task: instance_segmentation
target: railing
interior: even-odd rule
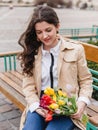
[[[66,29],[62,28],[64,29],[61,28],[59,31],[60,34],[63,35],[68,38],[80,40],[78,39],[86,39],[93,40],[93,38],[97,39],[98,41],[98,27],[96,26],[91,27],[93,28],[67,28],[69,29],[65,28]]]
[[[93,82],[94,82],[93,85],[92,85],[95,90],[98,90],[98,86],[94,84],[95,83],[97,83],[98,85],[98,78],[94,77],[95,76],[98,76],[98,71],[91,69],[90,68],[90,73],[91,71],[92,75],[94,75],[92,78],[93,78]]]
[[[0,52],[0,57],[1,61],[0,59],[1,62],[0,63],[4,65],[2,66],[1,66],[0,70],[3,71],[5,71],[16,70],[18,66],[17,55],[21,52],[19,51],[13,51],[15,52],[1,53]]]

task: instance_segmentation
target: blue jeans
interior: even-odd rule
[[[37,113],[35,112],[31,113],[30,110],[27,114],[26,121],[24,125],[24,126],[23,130],[73,130],[75,127],[74,123],[72,121],[69,117],[63,116],[57,117],[59,116],[53,117],[53,118],[50,122],[46,123],[48,122],[45,122],[45,119]]]

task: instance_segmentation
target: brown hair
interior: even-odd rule
[[[28,74],[26,75],[32,76],[33,74],[32,70],[34,66],[35,56],[36,55],[37,55],[39,47],[40,47],[42,43],[39,41],[37,41],[37,38],[35,29],[35,25],[36,23],[44,21],[50,24],[54,24],[52,25],[57,26],[59,22],[59,21],[58,17],[56,13],[52,8],[48,6],[43,6],[41,5],[35,8],[30,22],[26,30],[21,36],[19,40],[19,44],[23,47],[23,52],[19,55],[19,59],[21,59],[21,64],[23,71],[23,73]]]

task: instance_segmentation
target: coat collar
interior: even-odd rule
[[[61,36],[60,35],[61,43],[62,43],[61,47],[61,51],[65,51],[63,50],[67,49],[71,50],[69,49],[74,49],[73,44],[71,43],[74,43],[70,40],[66,38],[64,38]]]

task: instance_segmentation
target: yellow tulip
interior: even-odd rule
[[[52,89],[49,90],[50,94],[50,95],[54,95],[54,90]]]
[[[54,109],[54,110],[58,108],[59,106],[57,105],[59,104],[53,103],[49,106],[50,109]]]
[[[54,89],[53,89],[49,87],[47,87],[44,91],[45,94],[50,95],[54,95]]]
[[[54,94],[53,96],[53,100],[56,101],[56,95]]]
[[[63,92],[63,96],[66,97],[67,97],[67,93]]]
[[[58,105],[62,106],[63,105],[66,103],[62,100],[58,100]]]
[[[59,96],[63,96],[63,92],[60,90],[58,90],[58,92]]]
[[[59,96],[63,96],[66,97],[68,95],[66,93],[61,91],[62,90],[58,90],[58,92]]]
[[[49,91],[45,90],[44,89],[44,93],[47,95],[49,95]]]

